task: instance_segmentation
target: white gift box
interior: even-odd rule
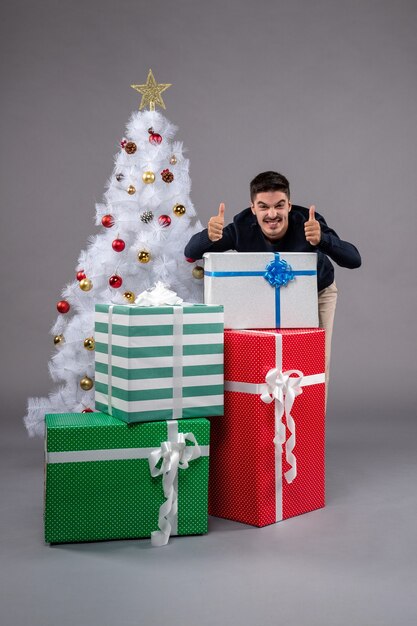
[[[220,304],[224,306],[224,316],[225,328],[236,329],[279,328],[318,328],[317,262],[317,253],[282,252],[278,253],[251,253],[223,252],[204,254],[204,304]]]

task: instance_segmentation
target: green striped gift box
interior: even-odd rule
[[[207,533],[207,508],[210,422],[204,419],[141,423],[129,425],[106,414],[89,413],[85,414],[47,414],[45,420],[45,542],[58,543],[149,537],[154,531],[158,532],[160,508],[166,501],[163,488],[163,476],[151,477],[149,456],[170,438],[170,430],[179,433],[192,432],[199,447],[200,456],[190,461],[186,469],[178,468],[175,485],[178,501],[178,513],[170,520],[173,536]]]
[[[95,394],[96,408],[126,422],[150,421],[223,415],[224,372],[223,367],[224,333],[223,307],[218,305],[192,305],[145,307],[130,305],[97,304],[95,316]]]

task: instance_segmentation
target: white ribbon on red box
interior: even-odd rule
[[[259,383],[250,383],[238,381],[225,381],[225,391],[240,392],[259,395],[262,402],[269,404],[274,401],[275,417],[275,435],[273,440],[275,448],[275,474],[276,496],[276,521],[280,521],[282,517],[282,445],[285,444],[286,460],[291,467],[285,474],[286,483],[291,483],[297,476],[297,465],[296,458],[293,452],[296,442],[296,425],[291,412],[296,397],[302,393],[302,388],[308,386],[325,382],[325,373],[306,376],[299,370],[282,371],[282,334],[260,331],[249,331],[241,330],[234,332],[245,333],[256,333],[275,336],[275,367],[269,370],[263,382]],[[282,418],[286,415],[286,423],[290,436],[286,440],[286,428]]]

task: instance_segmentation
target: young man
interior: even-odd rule
[[[290,184],[284,176],[276,172],[269,171],[257,175],[250,184],[251,207],[244,210],[235,216],[232,223],[225,226],[225,205],[221,203],[217,214],[209,219],[208,228],[196,234],[191,238],[184,251],[187,258],[199,259],[207,252],[220,252],[230,250],[241,252],[307,252],[316,251],[318,255],[317,279],[318,289],[319,325],[326,330],[326,398],[328,386],[332,331],[337,297],[337,290],[334,280],[334,269],[329,257],[340,266],[353,269],[361,266],[361,257],[355,246],[339,238],[335,231],[328,227],[323,217],[315,211],[315,207],[306,208],[290,204]]]

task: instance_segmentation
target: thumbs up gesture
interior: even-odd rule
[[[219,240],[223,237],[224,219],[224,215],[225,207],[224,203],[220,203],[218,211],[218,214],[210,218],[208,222],[208,236],[210,240],[214,242]]]
[[[313,204],[309,209],[309,219],[305,222],[304,226],[305,236],[306,240],[313,246],[317,246],[320,242],[321,238],[321,229],[320,224],[315,218],[315,207]]]

